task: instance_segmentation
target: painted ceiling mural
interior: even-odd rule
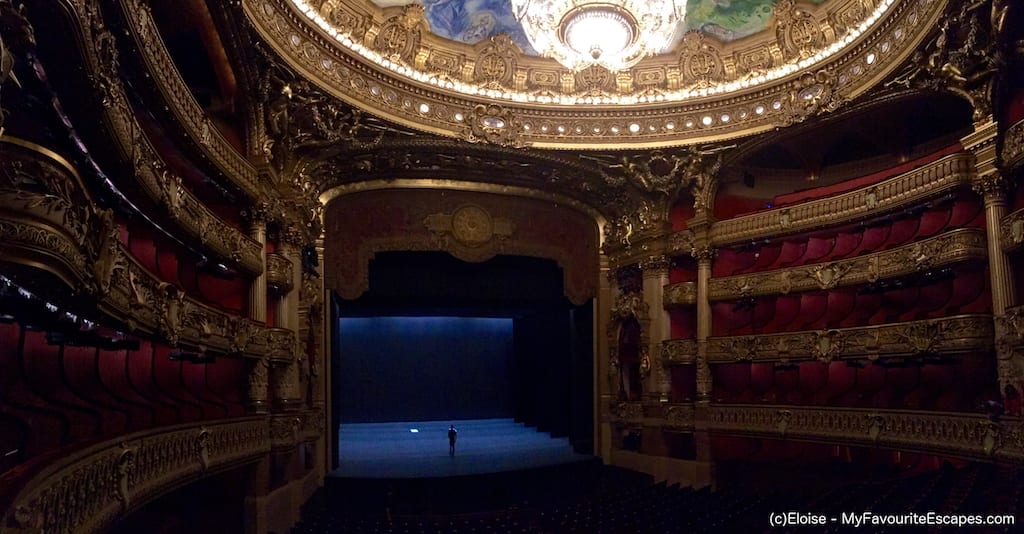
[[[471,45],[498,33],[508,33],[524,52],[531,55],[536,55],[519,23],[514,18],[509,0],[419,0],[414,2],[407,0],[372,0],[379,7],[400,6],[415,3],[423,4],[431,31],[441,37]],[[691,0],[687,3],[686,30],[699,29],[707,35],[724,42],[734,41],[763,31],[768,27],[776,0]],[[806,3],[819,5],[829,0],[801,0]]]

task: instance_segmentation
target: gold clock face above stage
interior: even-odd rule
[[[628,9],[648,9],[649,3],[620,0],[567,2],[573,13],[558,11],[556,0],[478,0],[410,3],[404,0],[243,0],[243,6],[259,32],[291,66],[330,92],[353,105],[409,127],[477,142],[557,148],[634,148],[706,143],[767,131],[834,110],[875,85],[897,68],[932,29],[947,0],[674,0],[679,21],[665,47],[617,62],[592,43],[594,60],[565,58],[563,51],[537,50],[527,18],[539,10],[561,19],[555,31],[567,39],[581,5],[600,5],[603,11],[593,18],[624,24],[623,44],[645,39],[646,29]]]

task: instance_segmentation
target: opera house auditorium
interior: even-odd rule
[[[840,532],[1020,531],[1024,498],[1024,1],[1005,0],[0,0],[0,534],[109,532],[154,534]]]

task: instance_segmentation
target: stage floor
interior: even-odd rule
[[[446,477],[512,471],[589,460],[593,456],[574,453],[567,438],[555,438],[507,419],[483,419],[479,420],[436,421],[342,424],[339,430],[339,468],[331,476],[358,478],[401,478]],[[454,457],[449,457],[447,433],[450,424],[454,424],[459,433]]]

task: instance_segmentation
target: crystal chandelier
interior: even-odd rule
[[[521,24],[531,44],[541,55],[552,58],[575,71],[597,64],[614,71],[627,69],[646,57],[663,51],[672,41],[685,16],[686,0],[511,0],[514,15]]]

